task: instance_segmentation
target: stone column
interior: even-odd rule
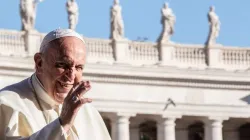
[[[41,40],[41,35],[39,34],[40,33],[34,30],[29,30],[31,31],[26,31],[24,39],[25,39],[25,49],[27,53],[28,56],[32,56],[37,52],[39,51]]]
[[[223,140],[222,128],[222,124],[223,120],[221,119],[210,119],[206,121],[205,122],[205,140]]]
[[[135,114],[125,113],[116,113],[118,114],[111,116],[113,117],[109,117],[111,120],[111,134],[112,140],[130,140],[130,134],[129,125],[130,123],[129,118],[133,116],[135,116]]]
[[[127,39],[122,39],[124,40],[114,40],[112,44],[113,44],[113,52],[114,58],[117,64],[118,63],[126,63],[128,59],[129,44]]]
[[[158,64],[162,65],[166,65],[170,66],[173,65],[174,55],[174,49],[175,49],[173,45],[175,44],[172,43],[159,43],[159,47],[158,45],[159,49],[158,48],[159,52],[159,55],[160,63]]]
[[[175,135],[175,122],[176,118],[172,118],[172,117],[170,118],[163,118],[158,121],[157,128],[157,140],[175,140],[176,136]]]
[[[116,124],[117,129],[116,136],[117,136],[116,140],[129,140],[129,117],[127,116],[118,116],[118,118]]]

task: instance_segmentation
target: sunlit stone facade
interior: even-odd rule
[[[182,44],[172,43],[160,44],[148,42],[136,42],[128,40],[119,41],[115,41],[103,39],[85,38],[88,50],[88,62],[83,74],[85,79],[92,82],[92,90],[86,94],[94,99],[93,104],[101,113],[107,125],[113,140],[249,140],[250,125],[249,121],[250,113],[250,100],[249,93],[250,75],[249,71],[250,61],[250,48],[244,48],[225,46],[210,46],[208,49],[205,45],[191,44]],[[40,43],[45,34],[37,32],[30,32],[6,30],[0,30],[0,88],[19,81],[31,75],[34,71],[33,54],[38,51]]]

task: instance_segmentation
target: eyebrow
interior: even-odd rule
[[[82,64],[77,65],[75,66],[80,66],[84,67],[86,65]]]
[[[57,58],[56,62],[60,62],[73,63],[73,61],[67,56],[61,56]]]
[[[59,64],[64,64],[70,66],[74,65],[73,64],[73,62],[69,61],[65,61],[59,60],[55,62],[55,66],[57,66]],[[84,67],[86,65],[82,64],[77,64],[74,66],[80,66]]]
[[[54,61],[56,62],[60,62],[63,63],[61,62],[66,63],[74,63],[70,60],[68,59],[62,59]]]

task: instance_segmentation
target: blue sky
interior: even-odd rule
[[[161,15],[160,11],[164,3],[170,1],[169,5],[175,13],[177,19],[175,29],[175,33],[172,38],[173,42],[185,43],[203,44],[207,38],[208,30],[208,25],[207,14],[210,5],[214,5],[222,23],[220,35],[217,42],[224,45],[235,46],[250,46],[250,0],[170,0],[165,1],[163,0],[120,0],[123,10],[123,15],[125,27],[125,34],[128,39],[135,40],[139,37],[147,37],[151,41],[155,41],[158,37],[162,29],[160,22]],[[113,0],[77,0],[80,9],[79,22],[76,30],[87,37],[104,38],[109,38],[110,28],[109,17],[110,10]],[[59,27],[64,28],[68,27],[66,8],[65,7],[66,0],[45,0],[38,5],[36,24],[36,29],[41,32],[48,32],[51,30]],[[2,0],[0,6],[0,28],[20,30],[21,24],[19,13],[19,0]]]

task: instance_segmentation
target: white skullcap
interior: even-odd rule
[[[81,35],[74,31],[75,30],[67,29],[58,29],[54,30],[50,32],[44,37],[40,46],[40,52],[44,50],[47,44],[56,39],[64,37],[75,37],[79,38],[85,45],[85,42]]]

